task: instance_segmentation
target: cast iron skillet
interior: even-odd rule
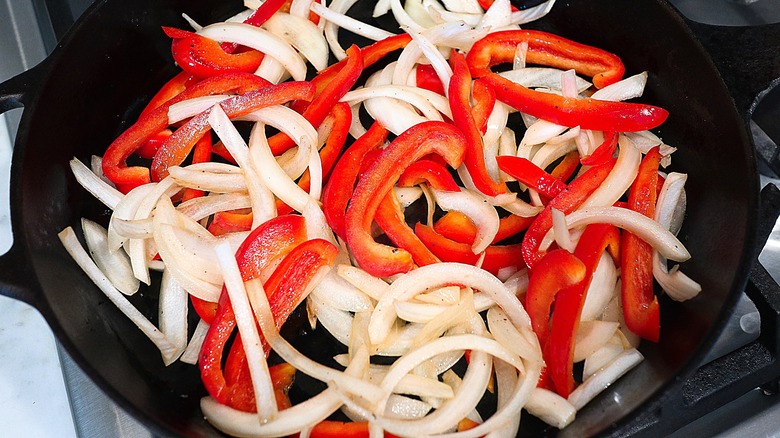
[[[162,435],[213,436],[219,434],[203,420],[197,403],[204,393],[195,367],[179,365],[163,368],[157,349],[111,305],[67,256],[55,234],[68,225],[77,226],[81,216],[106,220],[108,212],[75,183],[66,164],[73,155],[87,162],[91,154],[101,154],[166,79],[174,74],[169,41],[160,31],[160,25],[186,26],[180,14],[185,12],[203,24],[225,18],[240,7],[240,2],[174,0],[102,1],[95,3],[45,62],[0,86],[0,110],[26,106],[16,142],[11,173],[11,201],[14,244],[0,264],[1,293],[33,304],[44,316],[62,344],[88,375],[123,407]],[[644,101],[666,107],[672,115],[659,132],[668,143],[681,148],[675,155],[675,170],[688,172],[688,218],[680,236],[695,258],[686,264],[685,272],[704,286],[701,297],[684,304],[663,303],[663,327],[660,345],[644,344],[641,350],[648,359],[583,410],[564,434],[621,433],[633,419],[655,413],[680,379],[690,375],[714,341],[746,281],[754,255],[758,193],[755,157],[744,123],[755,98],[780,72],[777,63],[763,62],[771,67],[765,76],[745,83],[726,77],[736,91],[736,105],[713,63],[684,22],[668,4],[659,0],[573,0],[559,3],[537,27],[620,54],[631,74],[647,69],[651,73]],[[323,358],[332,353],[321,335],[304,335],[302,329],[293,331],[299,342]],[[150,288],[135,301],[150,316],[157,312],[144,298],[156,295]],[[765,30],[778,46],[777,26]],[[742,53],[742,45],[737,39],[731,55]]]

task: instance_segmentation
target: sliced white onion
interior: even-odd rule
[[[319,285],[314,289],[312,293],[320,297],[323,303],[341,310],[352,312],[361,312],[373,309],[373,301],[370,297],[338,275],[335,270],[331,270],[327,275],[325,275]]]
[[[168,110],[168,121],[169,125],[172,125],[194,116],[208,110],[223,101],[231,97],[230,95],[207,95],[178,102],[170,106]]]
[[[322,70],[328,66],[328,58],[329,52],[328,45],[322,32],[319,28],[307,18],[281,12],[277,12],[262,25],[273,34],[282,38],[295,48],[318,70]],[[312,11],[317,12],[317,8],[328,9],[315,2],[312,6]]]
[[[497,29],[511,25],[511,4],[509,0],[495,0],[489,8],[485,12],[476,28]]]
[[[648,76],[647,71],[627,78],[609,85],[595,92],[591,97],[596,100],[615,101],[622,101],[637,98],[642,96]]]
[[[510,322],[505,312],[495,305],[488,310],[487,319],[490,332],[496,340],[519,356],[533,361],[542,362],[542,357],[538,345],[538,340],[534,343],[528,341],[529,338],[533,340],[533,331],[526,327],[517,327]]]
[[[608,206],[614,204],[626,191],[630,187],[637,175],[641,158],[641,154],[631,141],[626,137],[620,134],[619,139],[619,155],[614,167],[608,176],[599,186],[581,205],[578,209],[584,209],[589,207],[604,206]]]
[[[530,413],[550,425],[559,429],[563,429],[574,420],[577,411],[571,403],[559,395],[553,392],[543,388],[535,388],[532,393],[524,408]]]
[[[410,104],[421,111],[425,116],[432,120],[443,120],[441,116],[442,114],[450,118],[452,117],[449,103],[445,97],[431,91],[404,85],[378,85],[380,86],[366,87],[347,92],[341,100],[350,103],[351,105],[357,102],[378,97],[384,97],[397,99]]]
[[[569,395],[568,400],[577,410],[579,410],[628,371],[640,363],[644,358],[642,354],[636,349],[632,349],[626,351],[615,358],[610,364],[596,372],[587,379]]]
[[[170,342],[161,331],[156,328],[149,320],[128,301],[122,293],[117,290],[94,263],[86,252],[81,246],[75,233],[71,227],[67,227],[57,235],[67,251],[78,265],[116,307],[136,325],[160,350],[164,357],[169,357],[177,355],[177,347]]]
[[[336,12],[318,3],[313,3],[311,10],[324,19],[336,25],[341,28],[356,34],[375,41],[379,41],[394,35],[394,34],[355,19],[344,14]]]
[[[609,223],[629,231],[648,243],[662,255],[669,259],[676,261],[685,261],[690,259],[691,255],[680,241],[671,233],[653,220],[641,214],[628,209],[617,207],[593,207],[575,211],[567,216],[567,225],[570,229],[596,223]],[[545,249],[549,247],[553,240],[553,233],[551,229],[544,238],[541,247]]]
[[[437,203],[444,211],[456,211],[468,216],[477,228],[477,233],[474,241],[472,245],[472,253],[477,254],[482,253],[492,242],[498,232],[500,221],[497,211],[480,196],[469,190],[464,190],[457,192],[452,192],[432,189]]]
[[[69,163],[74,176],[81,186],[107,207],[114,210],[124,195],[116,189],[107,183],[94,173],[78,159],[72,158]]]
[[[87,219],[82,218],[81,222],[86,243],[90,253],[95,263],[105,275],[116,289],[126,295],[132,295],[136,293],[140,285],[140,281],[134,276],[131,264],[129,258],[123,250],[111,251],[108,246],[108,234],[106,230],[98,224]]]
[[[279,37],[262,29],[248,24],[238,23],[217,23],[205,27],[197,33],[203,36],[221,42],[232,42],[258,50],[282,64],[295,80],[301,81],[306,79],[306,65],[289,44]]]
[[[512,12],[511,23],[518,25],[520,25],[540,19],[549,13],[555,3],[555,0],[548,0],[548,1],[532,8],[516,12]]]
[[[588,321],[597,319],[602,315],[605,308],[613,298],[618,275],[617,267],[608,253],[604,252],[601,256],[586,294],[580,319],[582,321]]]
[[[574,356],[574,364],[585,359],[607,343],[614,335],[618,328],[619,324],[615,322],[592,320],[594,321],[581,321],[577,333],[575,341]]]
[[[583,369],[583,379],[587,379],[600,369],[604,367],[614,360],[619,355],[625,351],[621,343],[609,342],[585,359]]]
[[[247,192],[247,187],[243,173],[241,168],[233,165],[213,162],[193,164],[185,167],[173,166],[169,168],[169,174],[177,184],[183,187],[191,188],[211,192],[222,193]]]
[[[566,222],[566,218],[564,213],[558,209],[552,208],[551,211],[554,236],[556,244],[561,248],[573,253],[576,246],[576,243],[572,241]]]
[[[199,320],[194,332],[186,348],[180,357],[180,361],[193,365],[197,364],[203,342],[209,329],[210,325],[201,319]]]
[[[419,187],[397,187],[396,185],[393,189],[397,199],[402,208],[407,208],[421,197],[424,191]]]
[[[548,67],[525,67],[506,71],[499,73],[503,77],[528,88],[543,88],[557,90],[561,90],[561,80],[562,70]],[[589,88],[593,84],[579,77],[575,77],[576,92],[581,93]]]
[[[187,333],[188,293],[167,271],[163,273],[159,294],[158,324],[160,330],[172,344],[176,347],[176,351],[167,357],[163,356],[163,361],[166,366],[172,363],[184,352],[187,345]]]

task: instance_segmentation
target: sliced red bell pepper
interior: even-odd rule
[[[352,113],[349,105],[345,102],[341,102],[332,108],[331,113],[322,124],[329,123],[331,127],[324,146],[320,150],[320,157],[323,179],[323,184],[327,183],[330,174],[343,149],[349,135],[349,131],[352,120]],[[310,188],[310,175],[307,169],[299,180],[298,185],[308,192]]]
[[[428,64],[418,64],[416,67],[416,71],[415,82],[417,87],[438,93],[438,94],[445,95],[443,85],[434,68]]]
[[[392,191],[387,194],[379,205],[374,219],[379,227],[383,230],[385,234],[397,247],[407,251],[411,254],[413,260],[419,266],[424,266],[440,262],[439,258],[435,256],[417,236],[414,232],[407,224],[399,202],[395,195]]]
[[[566,250],[557,249],[549,252],[542,257],[534,267],[529,278],[529,283],[525,298],[525,306],[532,323],[533,329],[539,339],[540,344],[544,350],[548,342],[550,334],[550,317],[552,305],[560,291],[568,287],[575,285],[583,280],[586,274],[586,267],[580,259]]]
[[[139,116],[140,119],[172,98],[184,91],[184,90],[200,80],[199,78],[184,71],[182,71],[167,82],[151,99]]]
[[[574,255],[585,265],[585,272],[584,279],[575,285],[560,290],[556,298],[552,318],[552,326],[548,343],[544,352],[546,364],[550,371],[550,375],[557,393],[566,399],[574,388],[573,361],[575,342],[586,293],[589,287],[596,268],[605,249],[609,252],[617,263],[620,259],[620,232],[615,226],[608,224],[593,224],[587,226],[578,243]]]
[[[618,135],[615,131],[604,132],[604,140],[589,157],[583,157],[581,161],[583,165],[590,166],[601,164],[612,158],[617,148],[618,139]]]
[[[466,146],[466,142],[462,133],[453,126],[443,122],[427,121],[411,127],[400,135],[384,149],[359,178],[345,216],[346,240],[361,268],[374,276],[383,277],[402,272],[408,272],[413,266],[412,256],[406,251],[377,243],[371,235],[371,225],[379,205],[403,172],[408,166],[427,154],[435,152],[445,158],[448,164],[454,168],[458,167],[462,161]]]
[[[544,210],[539,213],[527,231],[523,240],[523,257],[529,268],[533,269],[535,265],[545,254],[539,249],[542,240],[552,226],[552,208],[562,211],[565,214],[571,213],[594,191],[598,188],[611,171],[617,160],[613,159],[608,162],[599,166],[595,166],[589,169],[583,174],[568,185],[566,190],[562,191],[548,203]]]
[[[476,264],[481,255],[473,253],[471,243],[462,243],[446,238],[427,225],[417,223],[415,227],[415,233],[420,239],[437,257],[446,262],[457,262],[472,265]],[[486,248],[481,268],[495,275],[502,269],[510,267],[521,269],[525,266],[522,259],[522,248],[520,244],[510,245],[491,245]]]
[[[491,73],[490,67],[502,63],[513,62],[518,44],[525,42],[529,43],[526,57],[527,63],[550,66],[565,70],[574,69],[579,73],[592,77],[594,86],[601,88],[621,80],[626,69],[619,57],[607,51],[566,39],[557,35],[537,30],[507,30],[491,33],[476,42],[469,51],[467,60],[473,76],[479,78]]]
[[[477,0],[478,3],[486,12],[494,2],[494,0]],[[514,12],[519,10],[514,6],[511,6],[511,10]]]
[[[312,99],[301,99],[301,101],[310,101],[301,114],[317,129],[339,101],[356,83],[364,69],[364,63],[362,51],[354,45],[346,50],[347,55],[346,62],[328,82],[327,87],[320,90],[314,80],[312,84],[315,91]],[[274,155],[278,155],[294,146],[294,142],[284,132],[269,138],[269,145]]]
[[[162,143],[166,140],[172,135],[173,131],[167,128],[154,135],[144,142],[142,146],[135,151],[135,154],[142,158],[149,159],[153,158]]]
[[[484,149],[479,128],[474,118],[471,103],[472,78],[465,57],[454,49],[450,56],[450,62],[453,72],[449,85],[449,91],[448,96],[454,125],[462,131],[466,139],[466,153],[464,159],[464,163],[476,188],[483,193],[489,196],[495,196],[506,192],[506,186],[493,180],[488,173],[485,164]]]
[[[221,141],[218,141],[212,145],[212,152],[222,158],[229,162],[229,163],[236,164],[235,158],[229,152]]]
[[[668,116],[668,111],[659,107],[645,104],[605,101],[588,98],[570,98],[551,93],[532,90],[494,73],[481,77],[495,90],[497,99],[524,113],[561,125],[571,127],[579,126],[583,129],[590,129],[604,131],[636,132],[655,128],[662,124]]]
[[[231,92],[244,93],[269,85],[267,81],[253,74],[245,73],[229,73],[222,75],[208,78],[193,85],[169,100],[137,121],[114,140],[107,149],[103,157],[103,172],[107,177],[125,192],[135,187],[150,182],[149,169],[139,166],[127,168],[126,161],[130,155],[143,146],[145,142],[168,126],[168,110],[171,105],[186,99],[215,94],[223,94]]]
[[[163,26],[164,33],[173,39],[171,52],[175,61],[188,74],[203,78],[230,72],[242,72],[251,73],[256,71],[265,55],[256,50],[250,50],[238,53],[228,53],[223,50],[219,42],[188,31]]]
[[[477,229],[469,217],[462,213],[455,211],[449,211],[434,224],[434,230],[443,236],[456,242],[472,244],[476,237]],[[491,243],[496,243],[513,236],[527,229],[533,221],[533,217],[526,218],[515,215],[510,215],[500,219],[498,232]]]
[[[497,98],[494,90],[481,79],[478,79],[473,82],[472,97],[474,102],[473,111],[473,117],[477,126],[482,134],[486,133],[488,119],[494,109]]]
[[[277,85],[272,85],[226,99],[219,104],[228,116],[232,118],[241,116],[265,107],[287,103],[292,100],[312,98],[314,89],[308,82],[285,82]],[[152,177],[156,182],[167,176],[169,167],[181,164],[190,152],[197,140],[210,130],[208,119],[210,111],[205,111],[191,119],[162,144],[153,160],[151,168]]]
[[[278,264],[282,257],[286,256],[293,248],[298,246],[306,240],[305,219],[299,215],[286,215],[277,217],[265,222],[252,231],[238,249],[236,258],[242,277],[246,281],[256,278],[260,278],[265,282]]]
[[[658,342],[660,335],[660,310],[658,300],[653,291],[652,247],[634,234],[624,231],[621,243],[621,294],[624,317],[628,329],[642,337],[653,342]],[[648,152],[640,164],[638,175],[629,190],[628,207],[648,217],[653,217],[657,200],[658,168],[661,158],[659,148],[655,147]]]
[[[498,156],[497,162],[500,169],[527,186],[532,188],[541,194],[549,198],[553,198],[566,188],[566,184],[546,172],[531,161],[521,157],[511,156]]]
[[[447,168],[436,161],[421,159],[408,167],[400,177],[397,185],[400,187],[411,187],[422,183],[426,183],[437,190],[450,191],[459,191],[460,187],[457,184]]]
[[[345,422],[330,420],[326,420],[312,427],[309,437],[314,438],[367,438],[370,436],[368,423],[364,421],[360,422]],[[384,435],[385,438],[396,438],[395,435],[385,432]]]
[[[249,231],[251,228],[253,216],[251,212],[244,213],[242,212],[218,212],[214,214],[211,222],[208,227],[208,231],[214,235],[219,236],[230,232]]]
[[[361,168],[361,165],[366,154],[384,143],[389,133],[379,122],[375,122],[364,135],[359,138],[348,148],[337,162],[324,189],[322,198],[323,212],[329,225],[339,237],[346,240],[345,223],[345,213]]]
[[[550,173],[550,175],[559,180],[566,183],[576,171],[579,166],[580,160],[579,154],[577,151],[573,151],[565,155],[559,164],[556,165]]]

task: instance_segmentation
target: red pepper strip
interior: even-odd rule
[[[200,299],[190,294],[190,298],[194,309],[200,318],[204,320],[207,324],[212,324],[216,316],[217,311],[218,307],[218,303],[214,303]]]
[[[598,188],[611,171],[617,160],[613,159],[602,165],[592,167],[573,181],[560,193],[548,203],[544,210],[539,213],[527,231],[523,240],[523,256],[528,267],[532,269],[539,260],[544,257],[544,253],[539,249],[542,240],[552,226],[552,209],[554,208],[568,214],[575,210],[590,194]]]
[[[518,45],[524,42],[528,43],[526,59],[529,64],[541,64],[566,70],[573,69],[579,73],[592,77],[595,87],[601,88],[621,80],[626,69],[619,57],[601,49],[575,42],[547,32],[532,30],[508,30],[491,33],[474,44],[468,54],[468,64],[474,77],[482,77],[491,73],[490,67],[501,63],[512,62]]]
[[[558,292],[570,286],[575,285],[583,280],[586,274],[586,267],[579,258],[565,250],[558,249],[549,252],[539,260],[531,272],[525,299],[525,306],[531,320],[533,329],[537,335],[542,349],[546,348],[550,333],[550,316],[552,305]]]
[[[361,268],[374,276],[383,277],[397,273],[406,272],[413,268],[413,259],[407,251],[391,247],[375,242],[371,234],[371,225],[379,205],[407,167],[428,153],[435,152],[444,157],[448,164],[454,168],[459,167],[466,149],[466,141],[462,133],[453,126],[443,122],[428,121],[416,125],[405,131],[379,153],[377,159],[372,162],[360,177],[353,193],[352,199],[346,211],[345,223],[346,227],[346,240]]]
[[[486,169],[484,158],[484,149],[480,132],[473,115],[470,101],[471,97],[472,78],[464,56],[457,51],[453,50],[450,56],[450,62],[453,72],[449,85],[449,99],[454,125],[460,129],[465,136],[467,149],[464,160],[465,165],[477,189],[488,196],[494,196],[507,192],[505,184],[493,181]]]
[[[620,232],[615,226],[608,224],[593,224],[587,226],[577,245],[574,254],[585,266],[585,273],[584,280],[573,286],[562,289],[555,299],[555,304],[552,316],[552,326],[548,343],[544,352],[547,365],[557,393],[566,399],[575,387],[573,371],[573,365],[574,343],[579,325],[583,305],[587,290],[590,285],[595,270],[605,249],[609,251],[616,262],[620,260]]]
[[[142,146],[135,151],[136,155],[146,159],[150,159],[154,157],[161,144],[171,136],[173,132],[167,128],[154,135],[146,141],[144,142]]]
[[[310,122],[316,130],[339,101],[356,83],[363,71],[364,63],[362,52],[357,46],[353,45],[346,50],[347,56],[345,64],[328,83],[326,88],[319,90],[312,80],[312,87],[316,90],[313,97],[308,105],[302,113],[303,117]],[[294,143],[286,134],[280,133],[269,139],[269,145],[274,155],[278,155],[293,147]]]
[[[219,236],[230,232],[249,231],[251,228],[253,217],[252,213],[224,212],[216,212],[211,222],[208,227],[208,231],[215,236]]]
[[[425,64],[418,64],[416,68],[416,75],[415,79],[417,88],[425,89],[445,96],[443,85],[435,70],[431,65]]]
[[[621,294],[624,316],[627,328],[647,340],[658,342],[660,335],[660,312],[658,300],[653,291],[652,256],[652,247],[640,238],[628,232],[624,232],[621,244]],[[649,151],[640,164],[637,177],[629,190],[628,207],[632,210],[653,218],[657,197],[657,171],[661,157],[658,146]]]
[[[290,389],[294,381],[295,374],[297,370],[291,365],[285,362],[269,367],[269,372],[276,397],[277,403],[277,407],[281,410],[286,409],[292,406],[291,402],[288,395]]]
[[[462,432],[473,428],[478,426],[480,424],[468,418],[464,418],[458,422],[457,429],[458,432]]]
[[[445,262],[457,262],[471,265],[475,265],[480,256],[472,251],[471,243],[462,243],[446,238],[430,227],[417,222],[415,229],[415,233],[431,252]],[[481,268],[497,276],[499,270],[509,267],[520,269],[524,267],[521,250],[521,243],[511,245],[491,245],[486,248],[483,262]]]
[[[199,80],[199,78],[184,71],[182,71],[171,79],[154,95],[139,116],[140,119],[175,96],[179,94]]]
[[[583,157],[581,161],[583,165],[590,166],[601,164],[612,158],[617,147],[618,137],[616,131],[604,132],[604,140],[589,157]]]
[[[408,167],[399,178],[397,186],[402,187],[411,187],[426,182],[432,187],[438,190],[449,191],[460,191],[460,188],[446,167],[437,162],[430,160],[421,159]]]
[[[217,41],[202,36],[188,31],[167,27],[163,27],[164,32],[173,39],[171,52],[175,61],[185,72],[202,78],[209,77],[229,72],[240,72],[253,73],[258,67],[265,56],[260,51],[253,50],[232,54],[225,52]]]
[[[583,129],[590,129],[604,131],[634,132],[652,129],[663,123],[668,116],[668,111],[659,107],[643,104],[604,101],[587,98],[567,98],[559,95],[531,90],[494,73],[490,73],[482,78],[494,88],[498,99],[520,111],[557,124],[570,127],[579,126]]]
[[[441,262],[417,236],[414,232],[407,224],[399,202],[393,191],[387,194],[379,205],[374,218],[377,224],[384,232],[387,237],[399,248],[408,251],[417,266],[423,266]]]
[[[359,138],[348,148],[337,162],[325,187],[322,196],[323,212],[329,225],[339,237],[346,240],[345,221],[345,213],[354,189],[354,186],[360,172],[364,156],[370,151],[382,145],[387,138],[389,132],[378,122],[374,122],[370,129],[364,135]]]
[[[460,212],[450,211],[440,218],[434,225],[434,230],[443,236],[456,242],[472,244],[477,235],[477,229],[469,217]],[[491,243],[496,243],[515,235],[527,229],[533,221],[534,217],[526,218],[514,215],[510,215],[500,219],[499,230]]]
[[[546,172],[531,161],[521,157],[511,156],[498,156],[497,161],[499,168],[520,182],[532,188],[541,194],[549,198],[553,198],[566,188],[566,184],[562,182]]]
[[[576,151],[572,151],[562,158],[564,159],[549,173],[554,177],[562,182],[566,183],[578,168],[580,162],[579,153]]]
[[[217,155],[229,162],[233,164],[237,164],[236,163],[235,159],[225,147],[221,141],[217,141],[212,147],[212,152]]]
[[[211,161],[211,157],[212,141],[210,133],[206,133],[196,144],[194,148],[192,160],[192,164],[207,162]],[[205,191],[191,188],[183,189],[182,202],[205,195]]]
[[[248,17],[244,21],[243,23],[252,25],[256,27],[259,27],[269,19],[286,4],[288,4],[288,0],[266,0]],[[220,45],[221,49],[226,53],[231,54],[238,48],[238,44],[226,42]],[[286,9],[289,11],[289,4]]]
[[[233,118],[238,117],[268,106],[283,104],[292,100],[312,98],[314,89],[308,82],[286,82],[276,85],[272,85],[229,98],[221,102],[220,105],[228,117]],[[161,181],[168,173],[168,168],[182,163],[190,152],[196,141],[208,132],[210,128],[208,121],[210,110],[201,113],[191,119],[174,133],[160,148],[154,158],[151,169],[152,177],[155,181]]]
[[[496,99],[496,95],[493,89],[480,79],[476,79],[473,84],[472,95],[474,101],[473,116],[476,124],[482,134],[486,132],[488,119],[495,106]]]
[[[103,157],[103,171],[106,176],[126,192],[135,187],[150,182],[149,169],[142,167],[127,167],[126,161],[129,156],[141,147],[150,138],[164,129],[168,126],[168,110],[171,105],[183,100],[202,96],[232,92],[244,93],[266,86],[269,82],[253,74],[243,73],[229,73],[203,80],[187,89],[169,100],[145,116],[139,119],[113,141],[106,151]]]
[[[369,430],[368,423],[364,421],[360,422],[345,422],[329,420],[325,420],[313,427],[310,433],[310,438],[369,438]],[[388,432],[384,432],[384,438],[396,438],[396,436]]]
[[[494,2],[494,0],[477,0],[478,3],[486,12]],[[518,11],[518,10],[515,6],[511,6],[511,10],[514,12]]]

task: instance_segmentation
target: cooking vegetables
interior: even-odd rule
[[[207,394],[200,403],[205,418],[223,432],[240,436],[314,435],[333,436],[516,434],[523,408],[555,427],[565,428],[583,405],[642,359],[637,340],[661,341],[660,301],[652,277],[675,299],[693,299],[701,288],[667,261],[685,262],[690,256],[676,236],[684,209],[684,176],[660,173],[672,153],[664,144],[637,147],[629,135],[659,126],[669,115],[660,106],[624,101],[641,96],[647,74],[623,78],[625,68],[617,55],[546,33],[518,28],[548,11],[553,1],[527,11],[513,11],[509,2],[377,2],[374,13],[393,15],[403,31],[398,35],[349,17],[352,2],[266,1],[224,22],[185,30],[165,27],[160,36],[172,38],[172,58],[184,70],[163,86],[135,122],[108,147],[94,172],[75,159],[71,164],[76,180],[113,211],[107,230],[85,219],[83,229],[94,263],[68,228],[61,234],[64,245],[98,286],[160,349],[164,363],[196,361]],[[307,357],[300,347],[307,337],[290,342],[279,333],[286,320],[305,314],[312,328],[326,331],[342,349],[334,358]],[[159,318],[149,320],[126,300],[141,284],[161,285]],[[305,401],[291,400],[287,392],[301,373],[322,383],[323,390]],[[339,39],[350,31],[374,42],[344,47]],[[496,394],[496,403],[487,411],[480,402],[488,391]],[[201,321],[188,332],[187,314],[193,309]]]

